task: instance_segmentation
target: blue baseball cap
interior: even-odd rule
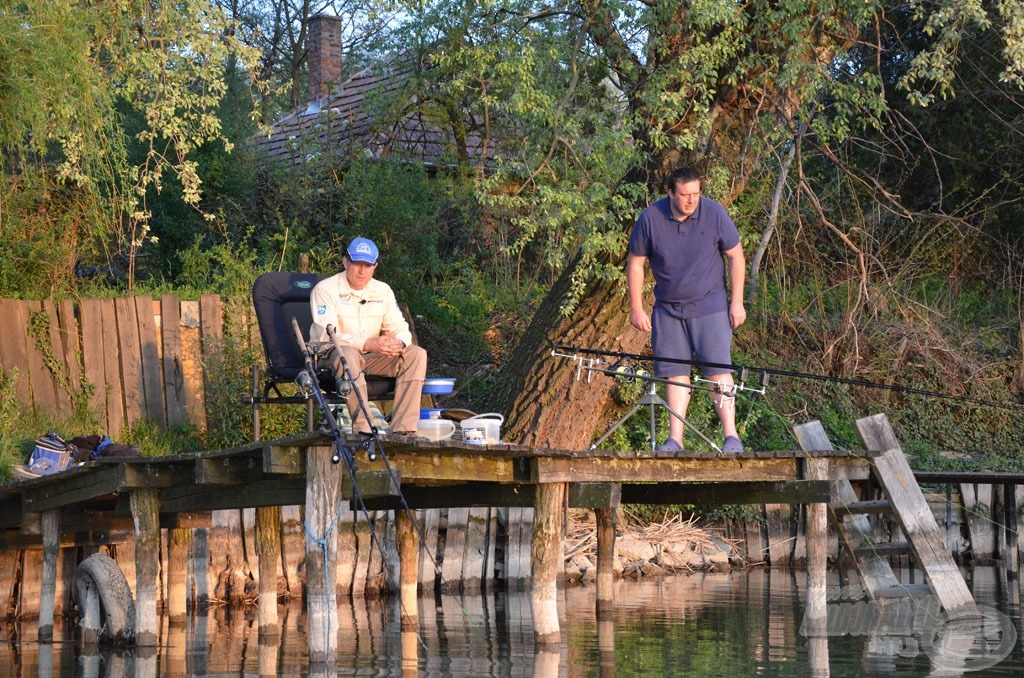
[[[375,243],[367,238],[357,237],[350,244],[347,250],[347,254],[350,260],[354,262],[361,262],[371,264],[376,264],[379,256],[379,250]]]

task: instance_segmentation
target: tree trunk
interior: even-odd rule
[[[613,379],[605,374],[583,370],[577,376],[578,360],[551,356],[553,344],[640,354],[649,346],[650,335],[634,329],[629,322],[629,305],[624,282],[596,281],[585,292],[578,307],[566,317],[559,312],[568,290],[570,278],[578,263],[578,257],[569,265],[539,308],[526,332],[510,358],[497,398],[497,408],[507,413],[505,438],[522,444],[553,449],[587,449],[603,424],[611,424],[617,411],[623,409],[612,400]]]

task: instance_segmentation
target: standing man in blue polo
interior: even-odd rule
[[[666,179],[667,196],[653,203],[642,212],[631,234],[626,266],[626,275],[633,327],[652,334],[652,349],[656,357],[730,365],[732,333],[746,318],[743,297],[745,262],[737,228],[721,204],[700,194],[701,178],[692,168],[677,168]],[[731,371],[723,368],[702,367],[705,377],[718,382],[718,392],[712,395],[716,412],[723,427],[723,452],[739,452],[744,450],[735,426],[735,386]],[[655,360],[654,375],[680,384],[690,384],[690,364]],[[668,384],[665,389],[668,407],[685,419],[691,393],[690,387]],[[681,420],[670,416],[669,437],[658,449],[662,451],[681,451],[685,426]],[[654,308],[649,316],[643,305],[645,266],[648,261],[654,278]]]
[[[354,378],[354,388],[347,396],[347,405],[352,416],[354,432],[368,434],[372,426],[359,406],[359,398],[367,402],[365,373],[396,378],[395,394],[391,416],[391,431],[403,435],[416,435],[423,384],[427,363],[426,350],[412,343],[412,334],[390,286],[374,278],[379,256],[378,246],[368,238],[356,237],[350,244],[343,258],[344,271],[322,280],[312,290],[310,300],[313,322],[310,332],[310,342],[328,342],[327,325],[334,326],[350,371]],[[329,356],[336,378],[344,378],[342,361],[332,352]]]

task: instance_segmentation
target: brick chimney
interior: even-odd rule
[[[310,18],[307,39],[308,79],[310,101],[315,100],[330,92],[341,82],[342,60],[341,19],[337,16],[317,15]]]

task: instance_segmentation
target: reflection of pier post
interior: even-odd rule
[[[532,589],[531,598],[534,620],[535,637],[538,645],[559,644],[561,639],[557,607],[558,578],[563,568],[562,531],[567,487],[565,483],[542,483],[537,486],[535,502],[535,521],[532,554]]]

